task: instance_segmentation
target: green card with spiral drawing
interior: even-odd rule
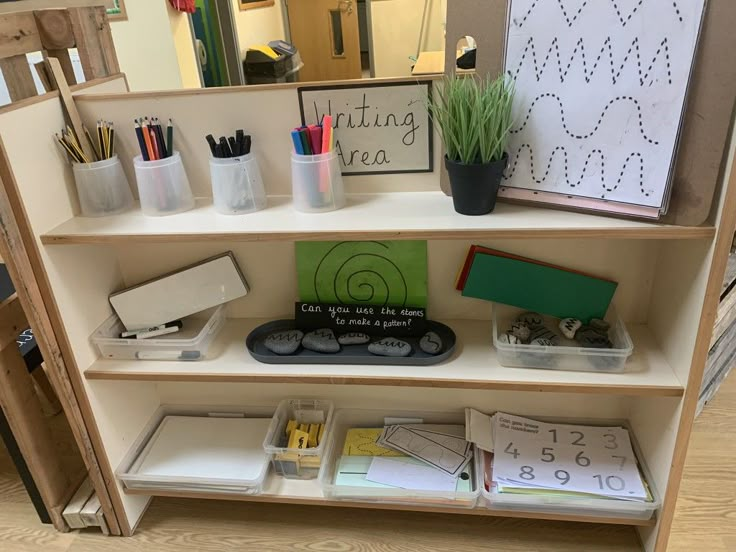
[[[296,242],[296,255],[299,295],[302,302],[364,305],[388,305],[427,308],[427,241],[376,241],[352,242]]]

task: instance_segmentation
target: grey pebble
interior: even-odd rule
[[[563,318],[559,323],[559,329],[567,339],[574,339],[577,331],[582,327],[582,323],[579,319],[571,318]]]
[[[532,331],[531,338],[532,342],[539,339],[545,339],[550,341],[554,346],[560,343],[560,339],[557,333],[543,326]]]
[[[532,330],[542,327],[544,324],[544,320],[543,316],[538,313],[529,311],[523,313],[517,317],[516,322],[520,322],[524,323]]]
[[[395,338],[387,337],[368,345],[368,351],[373,354],[380,356],[401,357],[408,356],[412,351],[411,345],[404,341]]]
[[[419,342],[419,346],[422,351],[428,354],[435,355],[439,354],[443,348],[443,344],[442,340],[438,334],[431,331],[423,335]]]
[[[613,344],[608,337],[591,330],[590,330],[581,335],[579,331],[576,339],[581,346],[585,348],[594,348],[599,349],[612,348]]]
[[[510,333],[516,336],[521,342],[525,343],[529,341],[531,336],[531,330],[527,323],[518,321],[511,325]]]
[[[358,345],[367,343],[370,341],[370,337],[367,334],[359,332],[348,332],[350,333],[343,334],[338,337],[338,343],[341,345]]]
[[[299,347],[304,334],[301,330],[289,330],[287,331],[281,331],[270,334],[264,339],[264,346],[269,350],[278,355],[289,355],[295,353]]]
[[[610,328],[610,324],[604,320],[595,318],[592,318],[589,323],[589,327],[598,333],[607,335]]]
[[[316,352],[333,354],[340,351],[340,346],[335,336],[334,332],[330,329],[319,329],[308,333],[302,338],[302,346],[307,349]]]

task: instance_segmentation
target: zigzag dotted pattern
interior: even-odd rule
[[[564,84],[578,52],[581,54],[583,69],[586,83],[590,83],[607,49],[610,65],[612,84],[616,85],[633,51],[635,50],[640,86],[644,86],[663,51],[669,84],[672,84],[671,62],[669,53],[668,38],[663,39],[645,73],[642,69],[640,45],[638,36],[634,39],[617,72],[615,70],[613,55],[612,37],[608,36],[589,72],[585,44],[583,37],[578,40],[564,71],[559,44],[559,37],[554,38],[540,67],[537,58],[535,37],[530,37],[519,61],[516,71],[512,76],[516,79],[520,73],[529,52],[534,68],[536,79],[539,82],[546,69],[553,51],[555,52],[560,79],[560,83]]]
[[[547,163],[546,169],[542,177],[538,179],[535,164],[534,152],[531,145],[527,143],[521,145],[513,156],[515,160],[504,175],[504,179],[511,179],[516,172],[522,151],[528,151],[530,159],[530,171],[533,181],[538,184],[543,184],[549,177],[553,163],[557,154],[561,152],[564,162],[564,175],[566,184],[572,188],[579,186],[584,180],[592,159],[596,155],[600,160],[601,164],[600,179],[603,190],[610,193],[618,189],[629,166],[633,159],[639,159],[639,189],[644,196],[649,197],[649,193],[644,190],[644,159],[641,153],[632,152],[626,159],[614,185],[606,185],[606,159],[601,149],[594,149],[587,156],[579,179],[575,183],[571,182],[569,172],[569,162],[567,150],[563,145],[555,147]],[[603,193],[600,197],[604,200],[607,194]]]
[[[642,5],[645,0],[640,0],[626,18],[624,16],[616,0],[610,0],[622,25],[626,26]],[[562,0],[556,0],[569,27],[573,25],[589,2],[589,0],[584,0],[575,14],[571,18],[566,10]],[[534,0],[534,1],[520,22],[518,27],[522,27],[541,0]],[[672,3],[680,22],[684,21],[676,0],[673,0]]]
[[[616,103],[625,101],[633,103],[637,111],[639,130],[644,139],[649,143],[653,145],[659,145],[659,142],[654,140],[648,136],[644,129],[642,110],[638,100],[630,96],[617,96],[610,100],[603,110],[593,130],[586,134],[575,134],[569,129],[562,101],[558,95],[553,93],[545,93],[536,97],[530,106],[524,121],[520,127],[509,131],[513,134],[523,131],[527,124],[535,107],[540,100],[547,98],[554,98],[559,105],[561,121],[564,129],[568,136],[579,140],[583,140],[592,137],[599,129],[610,107]]]

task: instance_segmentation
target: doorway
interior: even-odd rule
[[[195,13],[190,15],[190,20],[195,52],[201,75],[201,81],[205,87],[235,86],[244,84],[245,80],[242,66],[238,36],[234,20],[233,7],[231,0],[195,0]]]

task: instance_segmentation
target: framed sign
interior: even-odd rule
[[[112,0],[113,7],[106,10],[109,20],[113,21],[118,20],[128,20],[125,4],[125,0]]]
[[[241,11],[256,8],[274,6],[275,0],[239,0],[239,6]]]
[[[363,83],[339,85],[299,87],[298,92],[302,125],[320,124],[324,115],[328,114],[332,116],[335,140],[334,147],[340,161],[343,175],[354,175],[433,172],[433,135],[431,121],[426,107],[431,88],[431,81],[405,82],[367,84]]]

